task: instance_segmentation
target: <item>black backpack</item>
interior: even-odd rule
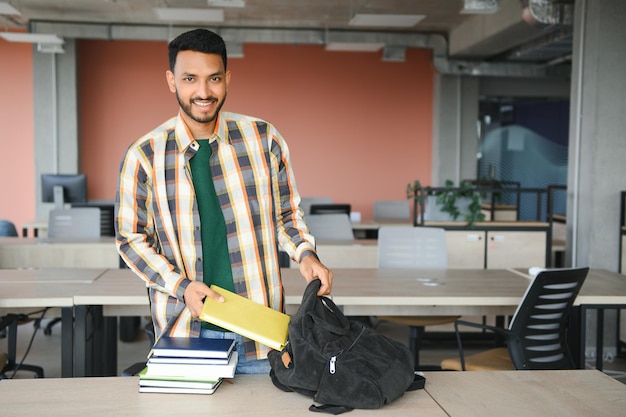
[[[310,410],[337,414],[357,408],[376,409],[399,398],[405,391],[424,388],[424,378],[415,373],[413,355],[405,345],[381,334],[361,323],[347,319],[330,298],[316,296],[322,282],[317,279],[307,284],[299,310],[291,317],[287,346],[281,351],[272,350],[268,355],[271,366],[270,376],[275,386],[285,391],[294,391],[311,397],[322,406],[311,405]]]

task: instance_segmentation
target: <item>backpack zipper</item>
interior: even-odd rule
[[[335,355],[330,358],[329,366],[329,370],[330,374],[335,374],[336,370],[336,363],[337,357],[341,355],[344,351],[345,350],[341,350]],[[350,351],[354,346],[365,331],[364,325],[361,329],[361,330],[355,339],[352,343],[346,351]]]

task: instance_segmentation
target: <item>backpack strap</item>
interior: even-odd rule
[[[309,411],[316,412],[325,413],[334,415],[338,415],[343,413],[348,412],[354,409],[349,407],[344,406],[324,404],[325,405],[314,405],[314,404],[309,407]]]
[[[413,382],[410,384],[406,391],[412,391],[420,389],[424,389],[426,380],[424,376],[416,372],[415,375]]]

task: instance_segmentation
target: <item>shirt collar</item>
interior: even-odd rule
[[[176,121],[175,130],[176,137],[180,147],[184,152],[191,144],[195,143],[195,141],[179,112],[179,114]],[[210,138],[209,142],[217,141],[222,143],[229,144],[230,142],[228,131],[227,123],[223,113],[220,112],[217,119],[215,131]]]

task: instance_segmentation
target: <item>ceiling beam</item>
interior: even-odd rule
[[[540,36],[544,33],[540,26],[531,26],[522,19],[522,5],[520,0],[500,0],[500,5],[497,13],[488,15],[476,15],[451,31],[449,35],[449,56],[453,58],[461,58],[470,57],[474,59],[491,56],[502,53],[510,49]]]

